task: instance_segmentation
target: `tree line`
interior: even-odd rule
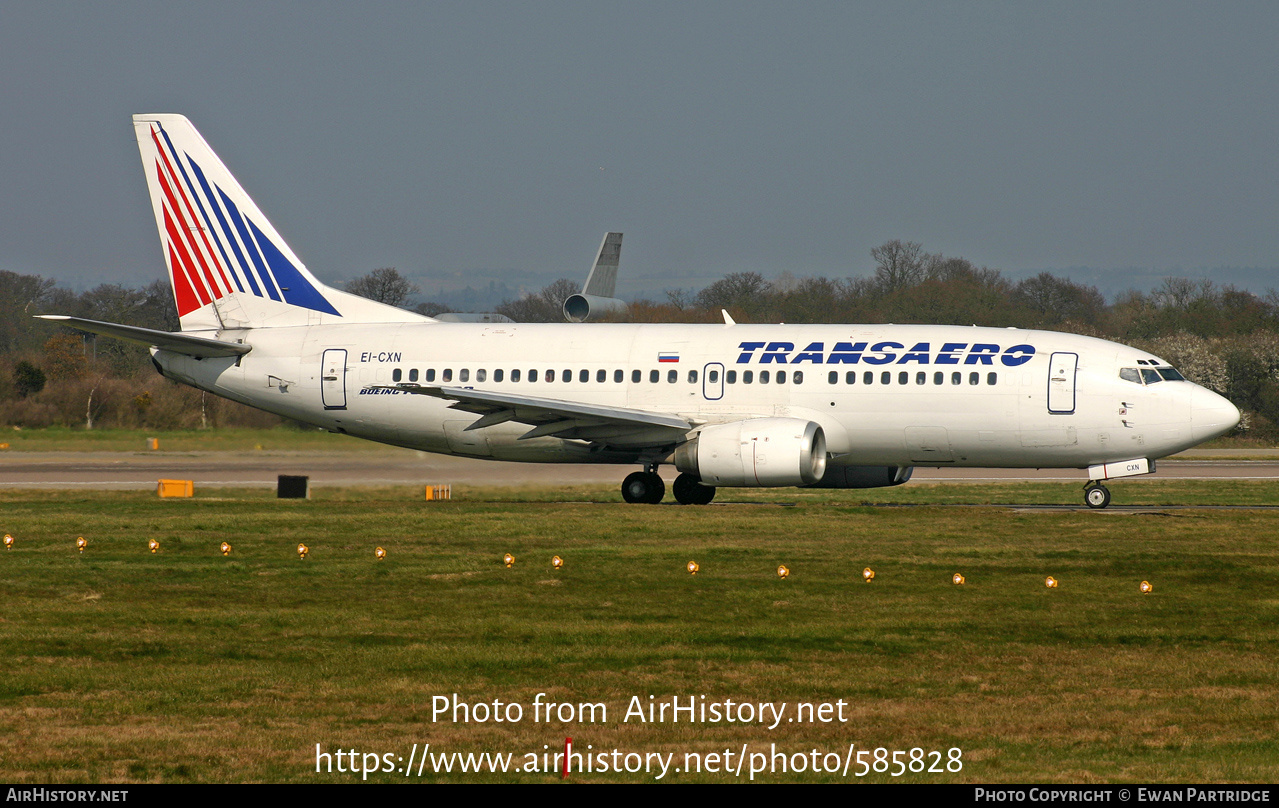
[[[699,290],[668,289],[663,300],[638,300],[612,319],[636,322],[720,323],[725,309],[739,322],[834,323],[927,323],[1047,329],[1083,334],[1133,345],[1170,361],[1192,380],[1227,396],[1244,411],[1243,433],[1267,441],[1279,440],[1279,293],[1272,290],[1263,296],[1206,280],[1168,278],[1152,292],[1129,291],[1108,302],[1097,288],[1045,273],[1018,281],[964,259],[926,252],[919,243],[892,240],[871,250],[872,273],[838,278],[782,276],[771,281],[754,272],[732,273]],[[0,425],[15,427],[108,425],[165,428],[229,425],[268,426],[281,420],[162,379],[151,369],[145,349],[119,341],[89,337],[33,319],[32,314],[57,313],[168,330],[179,328],[168,283],[158,281],[137,290],[107,283],[77,295],[42,277],[0,271],[0,340],[8,348],[0,359]],[[534,293],[501,303],[495,310],[519,322],[562,322],[561,304],[581,283],[563,278]],[[393,268],[379,268],[347,284],[348,291],[396,306],[409,307],[418,289]],[[446,309],[427,300],[412,309],[431,316]]]

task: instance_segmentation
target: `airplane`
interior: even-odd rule
[[[868,488],[903,484],[916,466],[1079,469],[1087,506],[1104,509],[1112,499],[1104,481],[1153,472],[1157,460],[1231,431],[1241,415],[1230,401],[1186,379],[1166,361],[1136,348],[1085,336],[1034,330],[934,325],[738,324],[725,311],[722,324],[540,324],[443,322],[332,289],[312,275],[188,120],[176,114],[142,114],[132,118],[181,327],[169,332],[57,315],[43,317],[80,330],[146,344],[160,375],[248,405],[340,433],[424,451],[507,461],[638,465],[622,482],[622,497],[630,503],[660,503],[666,492],[658,467],[675,466],[674,498],[681,504],[707,504],[719,487]]]

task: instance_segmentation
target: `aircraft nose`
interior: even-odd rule
[[[1196,442],[1203,442],[1225,434],[1234,428],[1239,422],[1241,417],[1238,408],[1225,398],[1205,388],[1195,387],[1191,399],[1191,418],[1192,436]]]

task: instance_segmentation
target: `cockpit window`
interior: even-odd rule
[[[1162,381],[1185,381],[1185,377],[1172,367],[1153,368],[1143,367],[1141,368],[1122,368],[1119,372],[1120,378],[1129,382],[1148,385],[1158,383]]]

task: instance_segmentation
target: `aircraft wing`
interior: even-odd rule
[[[181,333],[168,332],[138,327],[92,320],[62,315],[36,315],[38,318],[58,322],[78,330],[116,338],[197,358],[241,356],[251,351],[251,346],[245,344],[228,342]]]
[[[609,446],[630,447],[650,447],[683,442],[695,423],[677,415],[514,394],[454,387],[401,384],[384,388],[453,401],[451,408],[481,415],[467,430],[474,430],[510,421],[531,425],[531,429],[521,436],[521,440],[545,436],[584,440]]]

